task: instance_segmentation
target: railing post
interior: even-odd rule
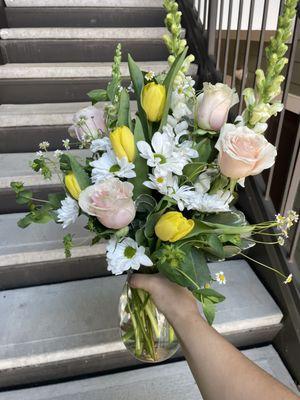
[[[0,0],[0,28],[4,28],[7,27],[7,23],[5,11],[5,5],[4,0]]]
[[[208,48],[208,52],[209,56],[214,57],[215,57],[216,36],[217,22],[218,5],[219,1],[217,0],[210,0],[209,2],[208,23],[207,36]]]

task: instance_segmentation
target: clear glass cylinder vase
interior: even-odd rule
[[[147,292],[140,289],[133,289],[126,283],[122,292],[119,305],[120,321],[121,337],[124,344],[128,351],[136,358],[140,361],[154,363],[166,360],[174,355],[179,348],[179,344],[173,328],[169,323],[164,315],[158,310]]]

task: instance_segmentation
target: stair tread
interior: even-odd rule
[[[170,400],[181,400],[184,398],[191,400],[197,400],[202,399],[187,363],[184,361],[180,361],[165,365],[158,365],[151,367],[131,371],[123,372],[102,376],[43,386],[0,393],[0,400],[50,400],[54,399],[61,400],[79,400],[83,399],[96,400],[138,400],[142,399],[153,400],[159,399]],[[296,386],[287,370],[273,346],[269,345],[264,347],[247,350],[243,351],[243,354],[267,372],[296,393],[298,393]]]
[[[36,153],[7,153],[1,155],[0,162],[0,189],[10,189],[10,181],[20,181],[24,182],[25,186],[38,187],[42,185],[44,186],[53,185],[58,185],[60,182],[58,176],[54,173],[51,179],[45,180],[42,175],[33,171],[29,164],[35,157]],[[85,157],[89,153],[88,150],[70,150],[71,154],[75,154],[79,157]],[[48,152],[48,156],[53,159],[53,152]]]
[[[163,4],[163,0],[143,0],[141,3],[141,0],[5,0],[6,7],[126,7],[157,8],[157,7],[161,8]]]
[[[99,39],[103,40],[108,39],[126,39],[128,40],[133,39],[140,40],[138,39],[162,40],[162,36],[167,32],[165,27],[152,27],[114,28],[96,28],[92,27],[84,28],[75,28],[45,27],[43,28],[6,28],[0,29],[0,38],[3,40],[21,40],[60,39]]]
[[[91,102],[75,102],[71,103],[53,103],[31,104],[4,104],[0,105],[0,128],[30,126],[48,126],[69,125],[73,124],[73,117],[76,112],[91,105]],[[132,101],[131,104],[131,110],[136,111],[136,102]]]
[[[79,78],[94,78],[111,77],[111,62],[91,62],[89,63],[32,63],[14,63],[2,65],[0,67],[0,79],[45,79],[58,78],[62,79]],[[156,73],[165,71],[168,67],[167,62],[159,61],[150,61],[146,62],[138,62],[139,67],[146,71],[152,71]],[[121,63],[121,70],[122,74],[125,78],[129,76],[128,66],[127,63]],[[197,66],[192,64],[189,72],[193,75],[197,73]]]
[[[124,276],[91,279],[58,284],[3,291],[0,295],[0,315],[2,330],[0,340],[0,371],[36,364],[53,363],[71,358],[85,357],[100,352],[107,354],[117,351],[121,352],[125,350],[119,338],[118,321],[118,299],[125,280]],[[282,318],[282,313],[249,266],[245,261],[236,260],[209,264],[213,274],[221,269],[226,276],[228,285],[216,288],[226,296],[227,300],[219,305],[214,326],[222,334],[251,330],[259,327],[279,324]]]

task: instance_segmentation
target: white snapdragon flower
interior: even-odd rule
[[[104,138],[96,139],[91,142],[90,149],[93,153],[95,153],[99,151],[108,151],[112,149],[111,142],[109,138],[110,137],[102,137]]]
[[[148,266],[152,266],[153,264],[151,260],[145,253],[145,249],[143,246],[139,246],[133,239],[127,237],[120,242],[113,238],[109,240],[106,250],[107,252],[108,271],[110,271],[115,275],[119,275],[126,271],[130,269],[138,270],[141,265]]]
[[[165,133],[156,132],[153,136],[151,142],[151,147],[147,142],[143,141],[137,142],[137,146],[141,156],[147,160],[147,165],[151,167],[156,168],[162,174],[167,174],[171,172],[178,175],[182,175],[182,171],[187,162],[186,160],[182,160],[177,156],[174,141]]]
[[[77,201],[68,196],[67,195],[65,199],[61,201],[61,208],[57,210],[58,222],[64,223],[63,224],[63,229],[64,229],[71,224],[75,222],[79,214],[79,207]]]
[[[89,164],[93,167],[92,172],[92,183],[99,183],[107,179],[115,177],[122,178],[133,178],[137,175],[134,170],[135,166],[124,157],[122,159],[118,159],[115,155],[113,151],[108,151],[102,155],[99,159],[92,162]]]

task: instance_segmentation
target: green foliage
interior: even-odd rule
[[[152,193],[150,189],[143,185],[143,182],[148,179],[148,174],[149,170],[145,159],[141,157],[138,151],[136,151],[136,156],[134,162],[136,174],[136,177],[130,180],[134,186],[133,193],[133,198],[135,199],[143,193],[148,194]],[[139,141],[143,141],[145,140],[143,128],[139,117],[137,117],[135,125],[134,134],[135,144]]]
[[[151,195],[143,193],[138,196],[135,201],[135,204],[137,212],[147,213],[152,212],[155,207],[157,206],[157,202],[156,201]]]
[[[211,288],[205,288],[203,289],[194,290],[193,292],[194,296],[201,302],[204,314],[209,324],[212,325],[213,322],[215,318],[216,308],[216,304],[217,304],[225,300],[224,296],[213,289]]]
[[[176,202],[169,198],[165,196],[164,196],[157,205],[152,212],[147,216],[144,232],[145,236],[147,239],[151,239],[154,235],[155,231],[154,230],[156,224],[158,220],[165,212],[171,206],[175,204],[176,204]]]
[[[151,134],[149,131],[148,123],[146,114],[142,106],[141,101],[141,96],[144,85],[144,77],[142,72],[131,56],[132,55],[128,54],[128,65],[132,83],[134,88],[135,96],[138,108],[138,116],[143,129],[144,134],[148,140],[150,138]]]
[[[108,241],[112,235],[117,233],[117,231],[112,229],[109,229],[103,226],[95,217],[91,216],[89,216],[88,222],[85,228],[91,232],[95,234],[95,236],[92,241],[92,245],[96,244],[97,243],[102,239],[107,239]]]
[[[41,173],[45,180],[46,179],[51,179],[52,175],[52,174],[51,170],[47,164],[47,161],[45,157],[43,156],[42,156],[39,158],[34,159],[31,163],[31,168],[36,172],[41,172]]]
[[[115,52],[114,61],[112,67],[112,81],[108,83],[107,90],[107,95],[109,99],[113,104],[118,103],[120,94],[121,80],[121,69],[120,71],[122,57],[121,44],[119,43],[116,48]]]
[[[189,182],[194,183],[197,179],[200,173],[204,171],[206,168],[206,163],[200,162],[191,162],[185,166],[183,170],[183,174]]]
[[[56,215],[52,208],[51,204],[47,203],[43,205],[38,207],[32,207],[32,211],[31,211],[24,217],[18,221],[18,225],[20,228],[24,228],[28,227],[31,223],[34,223],[45,224],[51,221],[55,221],[56,219]]]
[[[63,159],[65,163],[66,158],[68,160],[68,164],[74,174],[79,185],[81,189],[83,191],[86,187],[90,186],[90,179],[84,168],[85,167],[82,167],[74,156],[70,154],[64,154]]]
[[[181,33],[182,29],[181,24],[181,19],[182,13],[178,9],[178,3],[174,0],[164,0],[163,5],[166,11],[167,11],[167,15],[165,19],[165,25],[169,33],[163,36],[164,41],[171,55],[175,57],[182,53],[187,43],[186,40],[181,38]]]
[[[32,191],[26,190],[23,183],[21,182],[11,182],[10,186],[15,193],[16,195],[16,202],[19,204],[26,204],[30,203],[33,195]]]
[[[101,101],[108,101],[109,97],[108,99],[107,91],[103,89],[96,89],[87,93],[88,97],[91,99],[93,105]]]
[[[121,92],[119,106],[118,115],[117,126],[126,126],[130,128],[131,128],[131,124],[130,105],[130,101],[128,93],[126,89],[123,89]]]
[[[208,138],[205,138],[200,141],[200,142],[195,144],[195,148],[198,152],[198,158],[193,161],[199,162],[202,162],[207,163],[209,159],[210,161],[212,151],[213,149],[212,141]]]
[[[73,247],[73,239],[71,234],[68,234],[64,236],[63,240],[65,256],[66,258],[70,258],[71,256],[71,250]]]
[[[161,130],[163,126],[167,124],[167,119],[170,107],[172,91],[173,91],[173,87],[174,81],[184,62],[187,52],[188,48],[185,48],[183,52],[178,55],[175,60],[167,74],[164,81],[164,85],[166,88],[167,93],[166,97],[166,101],[164,110],[160,124],[159,130]]]

